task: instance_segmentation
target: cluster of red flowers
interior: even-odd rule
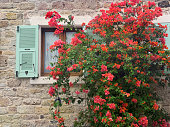
[[[53,96],[55,93],[55,89],[51,86],[48,93],[49,93],[50,96]]]
[[[97,104],[103,105],[106,101],[106,100],[101,98],[101,97],[97,95],[97,96],[94,97],[94,103],[99,103]]]
[[[63,25],[58,24],[59,22],[60,21],[56,21],[62,17],[57,13],[59,12],[53,11],[54,12],[50,11],[48,12],[47,13],[45,18],[48,19],[46,18],[51,18],[49,22],[48,21],[49,26],[54,27],[52,26],[56,27],[56,29],[54,33],[57,34],[58,34],[62,33],[64,29]]]
[[[57,64],[54,68],[47,67],[52,71],[50,73],[54,80],[58,76],[60,77],[55,81],[60,85],[51,86],[49,92],[50,96],[58,96],[61,94],[66,94],[67,98],[62,99],[68,104],[75,101],[75,98],[69,94],[69,88],[75,86],[72,84],[77,84],[79,79],[75,80],[73,83],[69,81],[69,77],[72,71],[74,70],[82,69],[82,73],[80,76],[85,83],[81,85],[81,89],[74,92],[79,99],[78,104],[84,99],[79,95],[83,93],[88,96],[88,109],[83,113],[89,123],[93,126],[101,124],[104,126],[118,126],[147,127],[149,119],[157,113],[160,109],[155,100],[151,91],[150,84],[153,83],[158,84],[155,78],[158,72],[152,68],[163,63],[164,64],[168,64],[168,58],[164,49],[167,49],[164,38],[168,35],[162,32],[153,24],[152,20],[162,15],[162,12],[160,8],[156,6],[154,2],[150,2],[146,5],[139,0],[131,0],[118,3],[112,3],[109,10],[101,10],[101,15],[99,15],[89,22],[85,29],[93,30],[94,37],[90,36],[82,30],[75,34],[69,45],[60,40],[55,41],[50,47],[51,51],[58,49],[60,55]],[[57,34],[63,30],[62,26],[58,25],[60,17],[56,12],[49,12],[46,16],[46,18],[51,18],[49,25],[57,27]],[[160,114],[161,121],[154,121],[153,125],[155,126],[159,125],[165,127],[168,125]],[[63,126],[64,119],[56,117],[59,123]],[[167,26],[159,24],[159,28],[166,30]],[[100,39],[94,39],[97,34]],[[59,92],[59,87],[62,87],[62,92]],[[148,115],[148,112],[156,113]],[[70,17],[72,21],[74,17]],[[142,114],[146,116],[141,117]]]
[[[142,126],[143,127],[147,127],[148,125],[148,120],[146,116],[142,117],[141,117],[138,122],[138,124]]]

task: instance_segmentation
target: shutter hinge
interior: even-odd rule
[[[19,32],[19,26],[17,26],[17,32]]]
[[[18,71],[16,71],[16,77],[18,77]]]

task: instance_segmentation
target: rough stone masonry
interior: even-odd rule
[[[48,95],[48,91],[49,85],[41,85],[43,84],[35,85],[30,85],[30,79],[19,79],[15,78],[15,61],[16,39],[16,25],[30,25],[30,18],[34,16],[45,17],[46,12],[50,10],[54,10],[58,11],[62,15],[69,15],[71,14],[75,16],[90,16],[92,17],[98,14],[98,13],[101,8],[105,9],[109,7],[111,2],[120,0],[0,0],[0,127],[52,127],[56,125],[52,120],[49,111],[50,96]],[[64,105],[61,109],[61,113],[66,119],[66,125],[71,126],[73,121],[76,117],[77,113],[81,110],[82,106],[74,104],[76,105]],[[160,104],[162,106],[170,113],[170,99],[169,88],[165,87],[166,88],[159,88],[158,91],[164,99]],[[160,1],[162,0],[156,0],[157,4],[162,8],[165,14],[170,14],[170,6],[168,0]]]

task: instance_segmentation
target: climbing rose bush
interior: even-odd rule
[[[75,102],[79,104],[83,102],[86,103],[86,107],[80,113],[78,117],[74,122],[74,126],[109,127],[145,127],[150,126],[159,127],[168,127],[166,112],[157,105],[158,96],[154,90],[154,87],[160,85],[167,85],[168,81],[164,72],[164,68],[169,67],[170,59],[165,40],[167,27],[160,24],[154,24],[152,21],[163,14],[161,8],[157,7],[154,2],[142,2],[138,0],[131,0],[118,3],[112,3],[108,10],[100,10],[101,14],[97,16],[87,24],[83,23],[84,30],[77,30],[77,32],[71,40],[70,44],[61,40],[56,40],[53,45],[50,46],[51,51],[58,50],[59,55],[57,63],[52,63],[50,67],[47,68],[51,70],[50,75],[54,80],[56,80],[50,88],[49,93],[54,99],[51,109],[53,118],[59,123],[59,126],[64,127],[64,122],[65,118],[61,117],[59,108],[64,104],[62,103],[70,104]],[[48,12],[45,18],[50,18],[49,25],[56,27],[56,34],[62,33],[63,29],[73,29],[74,27],[73,16],[70,15],[67,19],[61,17],[56,11],[52,12]],[[70,89],[76,85],[79,81],[83,81],[80,89],[75,91],[75,93],[71,93]],[[82,72],[76,80],[71,82],[69,79],[73,72]],[[61,22],[68,23],[66,28],[58,24]]]

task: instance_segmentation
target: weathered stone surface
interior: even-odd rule
[[[36,126],[35,121],[32,121],[24,120],[22,121],[21,122],[21,127],[35,127]]]
[[[43,2],[42,2],[38,4],[38,10],[47,10],[48,8],[48,7],[47,3]]]
[[[47,127],[49,125],[49,121],[47,120],[35,120],[35,122],[36,126],[41,127]]]
[[[7,88],[5,89],[4,90],[4,95],[7,96],[16,96],[16,91],[11,88]]]
[[[158,1],[158,6],[162,8],[170,7],[169,1],[168,0],[164,0],[159,2]]]
[[[4,83],[0,83],[0,87],[6,87],[6,84]]]
[[[39,119],[39,116],[37,115],[32,114],[28,115],[22,115],[22,119],[25,120],[32,120]]]
[[[5,107],[0,107],[0,115],[3,115],[7,113],[7,108]]]
[[[0,97],[3,97],[3,88],[0,88]]]
[[[21,20],[11,20],[10,22],[9,20],[9,25],[13,25],[17,26],[18,25],[22,25],[23,23],[23,21]]]
[[[2,47],[3,45],[8,45],[10,41],[9,39],[6,39],[6,38],[0,38],[0,44]],[[1,51],[2,52],[2,51]],[[2,54],[2,53],[1,54]]]
[[[16,32],[15,34],[14,32],[9,30],[10,31],[6,31],[5,34],[6,37],[15,37],[16,36]]]
[[[1,53],[4,55],[15,55],[15,51],[6,50]]]
[[[15,13],[9,12],[11,13],[7,13],[6,16],[8,20],[11,20],[14,19],[12,20],[17,19],[17,14]]]
[[[17,108],[17,112],[21,114],[33,114],[35,110],[35,107],[33,106],[18,106]]]
[[[15,107],[8,107],[8,114],[16,114],[17,112],[17,108]]]
[[[106,8],[110,7],[111,2],[105,2],[103,5],[104,8]]]
[[[40,105],[41,104],[41,100],[39,99],[31,98],[27,98],[23,100],[23,104],[28,105]]]
[[[74,106],[63,106],[60,108],[60,112],[65,113],[73,113],[74,112],[73,107]]]
[[[35,113],[37,114],[41,114],[45,115],[49,114],[49,106],[41,106],[43,107],[37,106],[39,107],[35,107]]]
[[[13,8],[13,4],[11,3],[0,3],[0,9],[12,9]]]
[[[20,106],[22,104],[22,100],[24,100],[20,97],[11,97],[11,100],[13,100],[13,106]]]
[[[70,10],[74,9],[74,4],[70,2],[65,2],[57,1],[52,3],[52,8],[55,9],[59,9]]]
[[[22,88],[18,88],[17,91],[17,96],[20,97],[29,97],[29,94],[28,89]]]
[[[44,106],[50,106],[51,102],[51,100],[42,100],[42,101],[41,105]]]
[[[5,13],[1,13],[0,11],[0,19],[3,20],[1,19],[6,19],[6,17]]]
[[[42,93],[42,89],[34,88],[30,88],[29,91],[31,94]]]
[[[23,19],[23,15],[24,14],[20,13],[18,14],[17,15],[17,19],[19,20]]]
[[[19,87],[21,83],[22,82],[18,79],[11,79],[7,81],[7,86],[12,87]]]
[[[23,10],[31,10],[35,8],[35,4],[33,3],[21,3],[18,5],[18,9]]]
[[[0,21],[0,28],[5,27],[7,27],[9,25],[8,21]]]
[[[9,0],[0,0],[0,3],[5,3],[9,2]]]
[[[2,56],[1,54],[0,59],[0,67],[6,67],[7,65],[7,61],[8,57],[6,56]]]
[[[8,98],[4,97],[0,97],[0,107],[4,107],[8,106],[12,104],[12,101]]]
[[[0,76],[1,74],[0,79],[2,79],[6,77],[6,71],[0,70]]]
[[[15,3],[25,2],[27,0],[11,0]]]

